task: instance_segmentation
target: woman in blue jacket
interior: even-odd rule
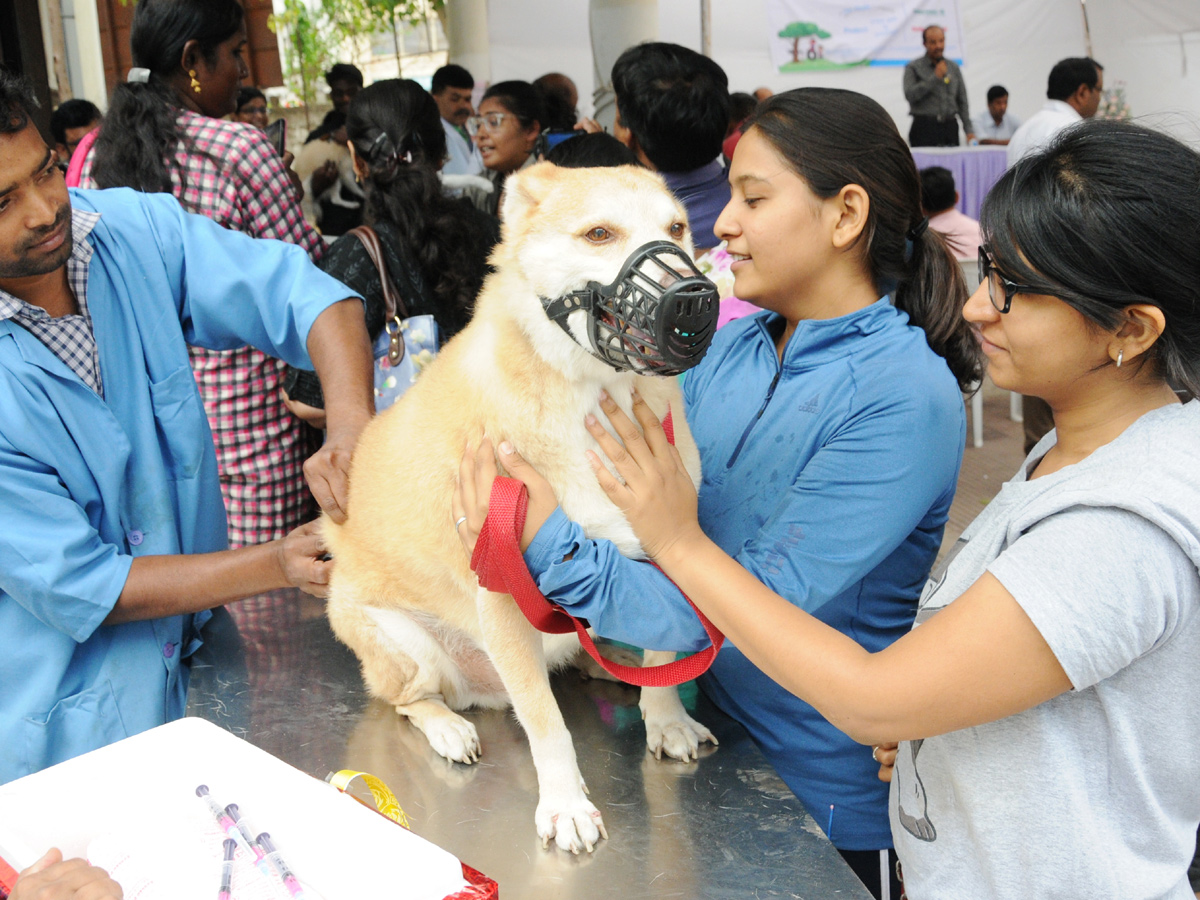
[[[965,443],[965,412],[960,392],[981,378],[977,343],[960,314],[968,292],[957,265],[921,213],[919,179],[911,155],[887,113],[870,98],[848,91],[808,88],[775,96],[748,121],[730,170],[732,198],[715,225],[733,256],[736,294],[766,310],[723,327],[703,361],[684,380],[685,411],[703,461],[698,516],[706,535],[765,585],[871,651],[880,650],[910,630],[920,592],[940,546]],[[878,897],[899,884],[880,886],[880,869],[895,870],[888,819],[887,794],[871,754],[760,670],[728,642],[700,686],[716,704],[744,725],[790,787],[830,832],[830,839]],[[609,542],[591,541],[556,506],[548,486],[513,455],[504,455],[504,467],[530,485],[531,503],[521,547],[542,592],[605,636],[656,649],[696,650],[708,643],[697,619],[673,584],[651,567],[623,558]],[[483,520],[490,481],[486,465],[476,485],[466,482],[453,513],[469,517],[460,533],[470,546]]]

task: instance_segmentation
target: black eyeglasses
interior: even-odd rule
[[[1013,297],[1018,293],[1030,293],[1037,294],[1046,292],[1034,286],[1012,282],[1000,274],[985,247],[981,245],[979,249],[978,262],[980,280],[987,283],[990,302],[999,313],[1006,314],[1010,311]],[[1002,300],[997,297],[1001,292],[1002,287]]]

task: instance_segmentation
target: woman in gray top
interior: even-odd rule
[[[931,576],[913,632],[873,654],[764,587],[701,533],[692,484],[645,403],[635,403],[636,425],[607,400],[602,404],[625,447],[594,421],[588,426],[623,478],[622,484],[593,459],[601,485],[626,514],[647,552],[752,662],[875,753],[891,786],[891,820],[907,893],[914,900],[933,898],[1194,898],[1187,879],[1200,811],[1200,405],[1179,400],[1175,388],[1195,396],[1200,383],[1200,154],[1170,137],[1131,125],[1093,120],[1067,132],[1047,150],[1018,164],[994,187],[982,211],[984,282],[966,304],[997,387],[1046,399],[1058,423]],[[531,506],[542,501],[543,485],[513,453],[500,454],[504,468],[530,486]]]

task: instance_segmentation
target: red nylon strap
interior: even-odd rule
[[[667,664],[648,667],[634,667],[616,664],[602,657],[588,632],[586,623],[569,615],[565,610],[549,602],[541,593],[525,565],[519,543],[527,513],[528,491],[522,483],[512,478],[498,477],[493,482],[487,518],[478,537],[470,565],[482,586],[494,592],[510,594],[528,620],[539,632],[557,634],[576,631],[584,648],[600,666],[614,676],[630,684],[653,687],[674,686],[695,678],[708,669],[724,641],[724,636],[684,594],[700,621],[711,643],[709,648]],[[670,412],[662,423],[669,440],[673,443],[673,431]]]

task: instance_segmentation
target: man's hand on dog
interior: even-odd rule
[[[469,441],[464,450],[452,505],[452,519],[459,537],[469,555],[473,555],[476,541],[486,519],[493,481],[500,473],[497,463],[497,454],[490,439],[484,436],[475,447]],[[528,490],[529,503],[520,544],[521,552],[525,551],[539,530],[558,505],[552,488],[548,481],[520,456],[509,442],[502,440],[497,451],[505,474],[522,482]]]
[[[311,492],[322,510],[335,522],[340,524],[346,521],[346,510],[348,503],[349,469],[354,449],[362,430],[370,419],[369,413],[365,412],[356,417],[343,414],[337,429],[331,423],[324,444],[315,454],[304,462],[303,471]]]
[[[288,583],[311,595],[321,598],[328,597],[330,575],[334,563],[328,556],[318,520],[296,527],[277,543],[277,565]]]
[[[614,438],[596,417],[589,415],[584,424],[617,471],[621,480],[611,474],[597,454],[588,450],[588,456],[600,485],[616,506],[622,510],[648,556],[658,560],[694,532],[701,537],[697,511],[698,501],[695,488],[677,449],[668,441],[661,422],[636,390],[633,396],[633,412],[638,422],[632,421],[606,392],[601,395],[600,406],[619,437]]]

